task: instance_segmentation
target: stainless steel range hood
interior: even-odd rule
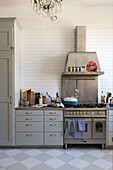
[[[74,75],[86,75],[91,76],[89,75],[96,76],[104,74],[104,72],[101,72],[101,71],[98,59],[96,52],[86,52],[86,26],[77,26],[75,30],[75,52],[69,52],[67,56],[65,68],[65,70],[63,74]],[[89,72],[86,70],[83,72],[78,72],[74,73],[72,72],[68,72],[68,67],[77,66],[85,66],[90,62],[88,61],[92,61],[96,63],[98,67],[97,72]]]
[[[68,53],[66,61],[65,70],[66,71],[62,74],[73,75],[86,75],[91,76],[89,75],[96,76],[104,74],[104,72],[101,72],[101,71],[98,59],[96,52],[72,52]],[[72,66],[70,67],[75,66],[73,67],[78,66],[78,67],[81,66],[85,66],[90,62],[88,61],[92,61],[96,63],[98,68],[97,67],[97,71],[93,72],[88,72],[85,68],[85,71],[79,72],[68,72],[68,67]]]
[[[79,92],[79,104],[97,104],[98,102],[98,76],[104,74],[104,72],[101,72],[101,71],[98,59],[96,52],[87,52],[85,51],[86,45],[86,27],[82,26],[83,27],[79,26],[75,28],[75,52],[69,52],[67,56],[65,68],[65,70],[62,74],[61,79],[62,83],[61,92],[61,98],[63,98],[68,96],[72,96],[76,93],[74,91],[77,89]],[[92,61],[96,63],[98,68],[97,67],[97,71],[90,72],[85,69],[84,71],[80,72],[68,72],[68,67],[70,67],[75,66],[73,67],[80,66],[85,66],[90,62],[88,61]]]

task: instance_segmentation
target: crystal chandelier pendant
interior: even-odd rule
[[[43,17],[49,17],[52,22],[53,20],[53,22],[57,20],[57,14],[61,12],[62,10],[62,1],[64,0],[31,0],[32,5],[33,9],[33,11],[37,12],[35,13],[42,16]]]

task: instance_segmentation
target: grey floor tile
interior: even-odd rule
[[[7,170],[27,170],[27,168],[20,163],[16,163],[16,164],[10,166],[5,169]]]
[[[15,156],[13,156],[14,159],[18,161],[20,161],[30,158],[32,156],[28,156],[30,155],[23,153],[21,153]]]
[[[100,158],[108,161],[109,161],[113,163],[113,157],[111,155],[107,154],[104,156]]]
[[[65,162],[68,162],[76,158],[72,156],[65,153],[66,154],[63,154],[57,157],[59,159]]]
[[[42,162],[44,162],[52,158],[53,157],[45,153],[43,153],[41,154],[34,157],[34,158]]]
[[[47,165],[43,164],[42,164],[40,165],[39,165],[35,167],[34,167],[30,170],[55,170]]]
[[[79,169],[67,164],[64,165],[56,169],[57,170],[81,170]]]
[[[95,157],[87,154],[83,155],[80,157],[79,158],[88,162],[91,163],[98,159],[98,158]]]
[[[9,156],[8,155],[2,152],[0,154],[0,160],[5,158]]]
[[[90,165],[86,167],[81,170],[105,170],[105,169],[98,167],[94,165]]]

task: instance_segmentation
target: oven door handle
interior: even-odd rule
[[[106,119],[94,119],[94,121],[106,121]]]

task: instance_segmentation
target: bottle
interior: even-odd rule
[[[40,93],[38,91],[37,96],[37,104],[39,104]]]
[[[36,91],[35,96],[35,103],[38,104],[38,93]]]
[[[101,97],[101,104],[104,104],[104,95],[102,90]]]
[[[106,104],[106,96],[104,94],[104,102],[102,103]]]
[[[110,106],[113,106],[113,96],[112,99],[110,101]]]
[[[110,106],[110,102],[112,99],[112,95],[113,94],[109,93],[108,102]]]
[[[40,96],[39,99],[39,105],[42,105],[42,96]]]

